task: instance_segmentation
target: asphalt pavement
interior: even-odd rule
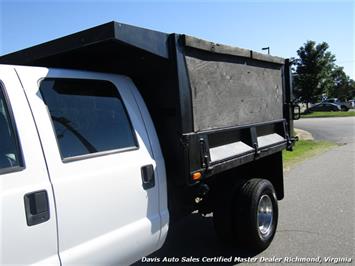
[[[240,265],[268,265],[292,263],[292,265],[305,265],[304,261],[313,260],[332,265],[340,261],[346,261],[348,265],[355,264],[355,195],[355,117],[347,118],[323,118],[303,119],[295,122],[295,126],[311,132],[315,139],[320,139],[333,141],[340,144],[333,149],[294,166],[291,170],[285,173],[285,198],[279,202],[279,222],[276,235],[269,248],[259,254],[225,246],[219,242],[213,228],[212,218],[195,215],[183,220],[172,229],[164,246],[149,257],[168,258],[176,258],[181,262],[183,257],[189,265],[195,258],[200,262],[205,258],[214,260],[213,265],[233,265],[237,262],[245,260],[250,261]],[[231,257],[231,262],[222,263],[223,259],[228,261]]]
[[[333,141],[340,145],[331,150],[301,163],[285,174],[285,199],[279,202],[280,212],[279,225],[275,239],[269,248],[256,257],[268,257],[315,258],[319,256],[324,264],[326,259],[351,258],[354,265],[355,252],[355,150],[355,117],[345,118],[322,118],[302,119],[295,122],[295,127],[309,131],[315,139]],[[301,265],[302,263],[295,263]]]
[[[333,141],[339,144],[355,142],[355,117],[337,117],[335,118],[312,118],[302,119],[295,121],[295,127],[311,132],[314,138],[320,140],[326,140]]]

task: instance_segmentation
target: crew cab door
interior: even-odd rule
[[[62,264],[86,264],[101,265],[114,264],[118,265],[131,263],[156,249],[160,233],[159,196],[159,183],[156,178],[156,166],[145,127],[133,94],[129,91],[128,79],[121,76],[61,70],[50,70],[39,68],[29,71],[25,68],[18,68],[19,72],[28,97],[42,142],[55,195],[58,221],[59,253]]]
[[[60,265],[57,249],[56,213],[53,195],[40,142],[33,118],[21,84],[13,67],[0,65],[0,265],[27,265],[37,263],[45,265]]]

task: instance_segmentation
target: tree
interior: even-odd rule
[[[344,101],[354,97],[355,91],[355,82],[347,76],[343,70],[343,67],[336,66],[333,70],[332,73],[333,85],[327,93],[329,97],[339,98],[339,99]]]
[[[350,87],[349,96],[350,99],[355,99],[355,81],[351,79],[350,79],[349,83]]]
[[[333,84],[332,77],[332,69],[334,68],[335,56],[326,50],[329,48],[328,44],[324,42],[317,44],[313,41],[307,41],[304,45],[297,50],[299,58],[294,60],[295,69],[294,78],[294,87],[296,96],[306,103],[308,109],[308,104],[317,100],[323,92],[329,91]]]

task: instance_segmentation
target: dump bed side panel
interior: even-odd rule
[[[259,61],[250,58],[213,53],[193,48],[188,48],[185,53],[185,57],[190,83],[192,99],[194,130],[195,132],[219,128],[252,124],[270,121],[279,120],[283,118],[283,97],[282,74],[282,65],[276,63]]]

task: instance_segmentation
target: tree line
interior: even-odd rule
[[[355,81],[348,76],[347,76],[342,67],[335,64],[336,59],[334,54],[329,51],[329,45],[325,42],[317,44],[313,41],[307,41],[304,45],[297,50],[298,58],[292,58],[293,86],[295,95],[298,100],[307,104],[320,101],[324,96],[328,98],[337,98],[343,101],[355,98]]]

